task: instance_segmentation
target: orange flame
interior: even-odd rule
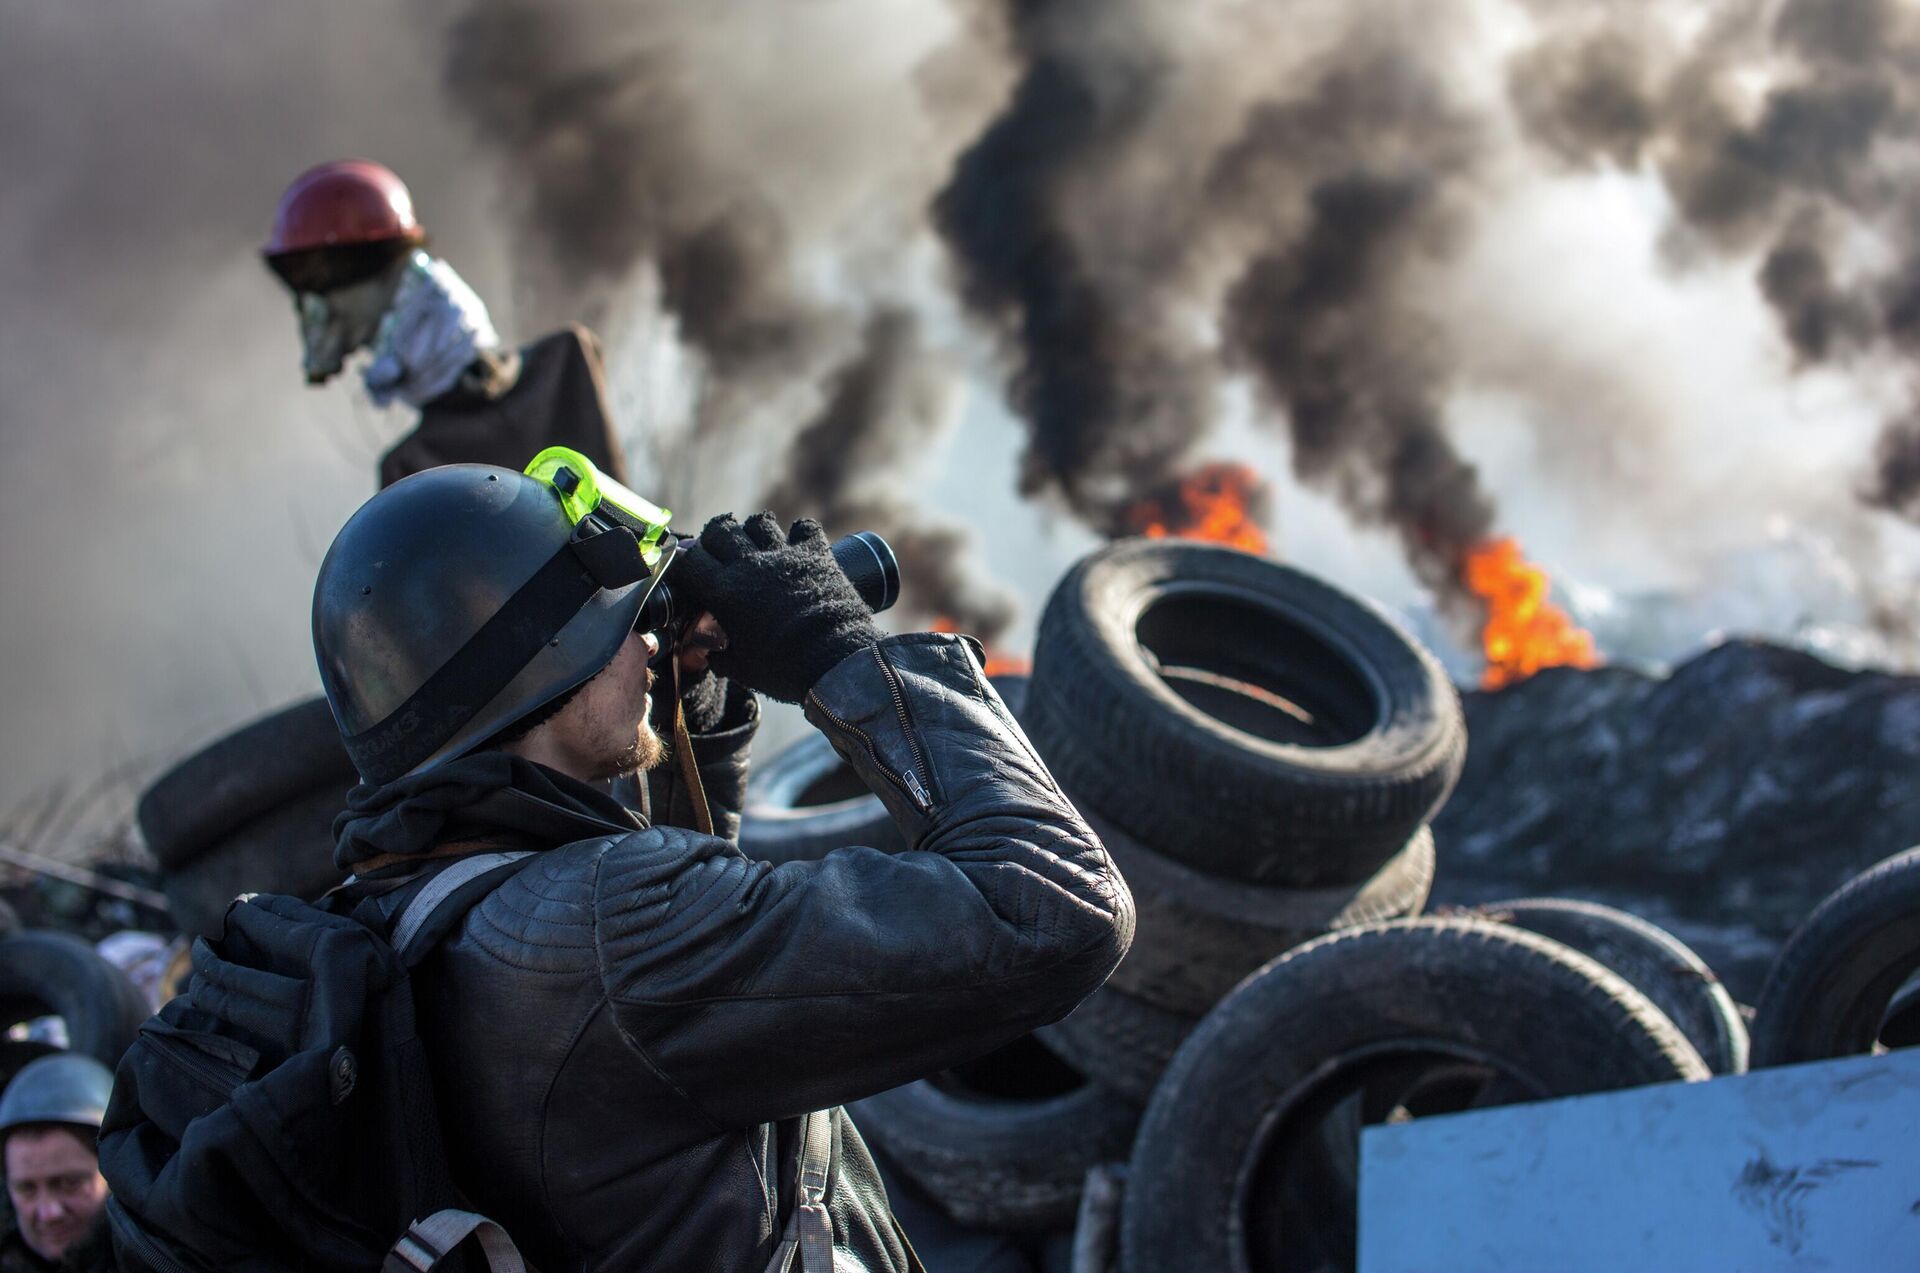
[[[986,646],[986,657],[983,670],[989,678],[1005,675],[1027,676],[1031,670],[1031,660]],[[956,633],[960,630],[955,620],[947,616],[935,616],[930,627],[931,632]]]
[[[1484,689],[1499,689],[1553,666],[1594,667],[1602,662],[1591,635],[1576,625],[1567,613],[1548,599],[1549,584],[1545,572],[1524,559],[1516,539],[1503,538],[1484,542],[1469,550],[1462,566],[1462,581],[1488,608],[1481,642],[1487,665],[1481,682]]]
[[[1207,464],[1180,480],[1172,498],[1148,498],[1130,507],[1125,518],[1135,532],[1150,538],[1176,537],[1219,543],[1251,553],[1265,555],[1270,547],[1266,536],[1251,513],[1252,503],[1261,483],[1254,471],[1243,465],[1228,463]]]

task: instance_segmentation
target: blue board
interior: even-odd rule
[[[1920,1049],[1787,1067],[1691,1084],[1671,1084],[1366,1128],[1362,1137],[1358,1267],[1361,1273],[1580,1273],[1584,1271],[1770,1273],[1775,1270],[1920,1270]]]

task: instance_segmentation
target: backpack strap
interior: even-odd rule
[[[461,858],[431,875],[400,911],[389,931],[389,941],[410,969],[432,946],[478,897],[507,875],[518,871],[521,860],[534,856],[532,850],[474,854]]]
[[[493,1221],[470,1211],[445,1209],[414,1222],[389,1251],[382,1265],[382,1273],[430,1273],[470,1235],[478,1241],[491,1273],[526,1273],[525,1261],[502,1227]]]
[[[792,1273],[797,1266],[799,1273],[834,1273],[832,1221],[825,1205],[833,1138],[833,1110],[821,1110],[808,1114],[803,1122],[798,1168],[796,1203],[781,1241],[765,1273]]]
[[[408,969],[416,965],[479,898],[536,853],[532,851],[479,853],[456,860],[428,877],[401,909],[389,927],[389,941]],[[414,1221],[388,1252],[381,1273],[430,1273],[470,1236],[478,1242],[490,1273],[526,1273],[526,1263],[509,1235],[497,1222],[471,1211],[447,1208]]]

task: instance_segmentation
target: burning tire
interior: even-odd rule
[[[1187,1039],[1147,1108],[1133,1150],[1122,1227],[1123,1267],[1133,1273],[1180,1268],[1238,1271],[1353,1267],[1359,1128],[1366,1123],[1665,1081],[1705,1079],[1710,1073],[1679,1031],[1631,986],[1593,961],[1534,934],[1473,920],[1418,920],[1332,934],[1283,956],[1235,989]]]
[[[174,767],[151,784],[138,803],[137,818],[148,847],[163,870],[183,866],[261,816],[324,789],[334,792],[337,812],[344,806],[344,793],[359,780],[339,740],[332,712],[323,696],[291,706],[230,733]],[[330,816],[326,842],[331,845]]]
[[[1476,915],[1494,922],[1511,924],[1558,942],[1602,964],[1639,990],[1681,1030],[1714,1073],[1743,1073],[1748,1066],[1749,1034],[1736,1004],[1714,973],[1696,953],[1668,932],[1636,916],[1606,906],[1564,899],[1523,899],[1477,908]]]
[[[1464,760],[1465,732],[1458,697],[1436,661],[1379,609],[1308,575],[1266,560],[1209,545],[1137,539],[1110,546],[1078,563],[1054,591],[1040,623],[1026,720],[1033,740],[1064,786],[1141,842],[1211,874],[1267,884],[1312,888],[1365,881],[1395,854],[1446,799]]]
[[[740,848],[747,856],[776,863],[820,858],[837,848],[859,844],[893,852],[906,847],[890,814],[854,770],[835,751],[824,736],[810,731],[753,769],[748,784],[739,837]],[[1025,677],[1006,676],[992,681],[1012,714],[1022,712],[1026,689]]]
[[[1087,1171],[1097,1164],[1125,1158],[1140,1114],[1138,1106],[1091,1082],[1028,1035],[995,1052],[946,1073],[884,1092],[848,1107],[861,1133],[894,1167],[959,1225],[980,1230],[1036,1232],[1072,1226]]]
[[[126,975],[98,954],[86,941],[62,932],[27,930],[0,940],[0,1036],[13,1025],[43,1016],[59,1016],[65,1023],[71,1050],[92,1056],[112,1068],[152,1012],[144,996]]]
[[[1913,993],[1907,983],[1920,968],[1920,847],[1893,856],[1858,876],[1823,901],[1783,948],[1768,976],[1752,1022],[1753,1064],[1767,1066],[1868,1053],[1912,1038]]]
[[[163,875],[162,884],[174,920],[183,932],[211,937],[222,932],[227,906],[243,892],[287,893],[313,900],[342,881],[345,874],[334,866],[332,822],[345,805],[344,790],[324,787],[270,809]]]
[[[1126,834],[1089,817],[1132,890],[1136,911],[1135,942],[1107,984],[1134,998],[1197,1019],[1254,970],[1285,951],[1332,931],[1419,914],[1434,877],[1435,855],[1432,833],[1424,827],[1365,882],[1310,889],[1284,889],[1218,879],[1145,849]]]

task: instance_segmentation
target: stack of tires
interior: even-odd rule
[[[1033,678],[996,678],[1001,695],[1104,840],[1133,887],[1139,916],[1135,946],[1111,984],[1061,1024],[941,1075],[870,1098],[853,1110],[930,1265],[990,1269],[1068,1268],[1085,1179],[1099,1165],[1125,1160],[1159,1073],[1206,1010],[1247,973],[1286,949],[1336,928],[1417,913],[1432,879],[1433,844],[1423,826],[1456,777],[1465,743],[1456,698],[1433,662],[1374,609],[1292,570],[1220,548],[1144,542],[1116,546],[1079,564],[1056,591],[1038,631]],[[743,817],[742,850],[774,862],[813,858],[848,844],[901,847],[890,817],[822,738],[810,734],[756,768]]]
[[[1457,695],[1434,659],[1375,606],[1303,573],[1260,558],[1201,544],[1140,540],[1113,546],[1079,563],[1056,588],[1039,625],[1024,724],[1040,753],[1102,838],[1131,886],[1137,909],[1136,943],[1107,986],[1044,1036],[1059,1053],[1114,1090],[1142,1103],[1199,1019],[1244,977],[1283,952],[1328,932],[1419,914],[1433,879],[1435,846],[1425,824],[1445,800],[1463,764],[1466,741]]]
[[[277,892],[315,898],[344,878],[334,867],[332,825],[357,777],[341,744],[327,700],[317,697],[278,711],[217,740],[162,775],[142,794],[136,813],[146,844],[162,870],[162,886],[181,931],[210,936],[220,933],[227,904],[242,892]]]
[[[1465,753],[1458,697],[1433,659],[1376,607],[1298,571],[1224,549],[1165,540],[1115,544],[1079,563],[1056,589],[1039,623],[1031,680],[996,682],[1044,760],[1107,845],[1136,899],[1136,942],[1107,985],[1062,1021],[997,1053],[852,1108],[931,1267],[1162,1273],[1165,1269],[1312,1270],[1353,1267],[1359,1129],[1385,1121],[1744,1069],[1748,1041],[1740,1013],[1706,965],[1671,936],[1629,915],[1586,903],[1534,898],[1442,918],[1418,919],[1434,874],[1435,846],[1427,824],[1451,790]],[[848,842],[898,847],[890,819],[820,738],[805,738],[755,775],[741,840],[744,851],[777,860],[814,857]]]

